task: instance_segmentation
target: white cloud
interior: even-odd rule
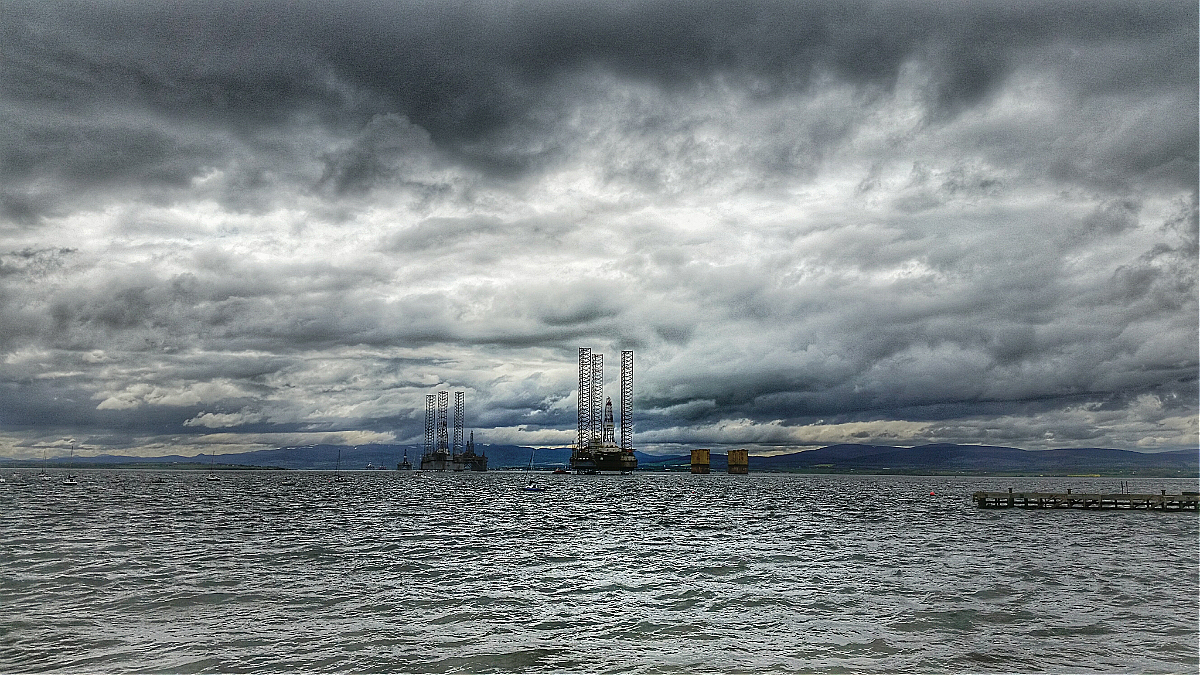
[[[205,412],[183,422],[184,426],[192,427],[223,428],[235,427],[259,422],[264,419],[261,414],[244,412],[230,413],[215,413]]]

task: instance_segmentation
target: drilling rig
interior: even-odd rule
[[[444,471],[487,471],[487,456],[476,454],[472,431],[469,443],[464,446],[463,439],[465,411],[465,392],[455,392],[455,404],[452,442],[447,420],[449,393],[444,391],[426,395],[425,445],[420,464],[421,470]]]
[[[622,351],[620,392],[621,424],[620,444],[616,444],[614,419],[611,398],[604,398],[603,354],[593,353],[590,348],[579,348],[579,386],[577,402],[578,422],[577,436],[570,460],[571,469],[577,473],[594,474],[606,471],[628,473],[636,469],[637,463],[632,443],[633,350]]]

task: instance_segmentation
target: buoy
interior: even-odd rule
[[[933,491],[929,492],[930,496],[935,496],[935,492]]]

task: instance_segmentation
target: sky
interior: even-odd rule
[[[16,2],[0,11],[0,456],[141,455],[223,453],[306,444],[423,443],[426,394],[466,391],[466,426],[480,443],[565,447],[575,439],[578,347],[605,354],[607,393],[618,408],[620,350],[635,350],[634,447],[649,452],[746,447],[757,455],[840,443],[1106,447],[1153,451],[1198,447],[1197,7],[1194,0],[1134,2],[499,1]]]

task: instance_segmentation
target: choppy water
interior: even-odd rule
[[[1198,670],[1198,515],[1141,511],[977,510],[968,499],[976,489],[1117,490],[1118,479],[858,477],[787,475],[544,476],[547,493],[524,493],[521,473],[449,475],[359,471],[336,483],[327,472],[222,472],[222,482],[206,482],[204,472],[83,471],[76,487],[6,470],[0,492],[0,671],[155,672],[335,671],[344,672],[1097,672],[1194,672]],[[1195,480],[1134,480],[1134,491],[1195,489]]]

